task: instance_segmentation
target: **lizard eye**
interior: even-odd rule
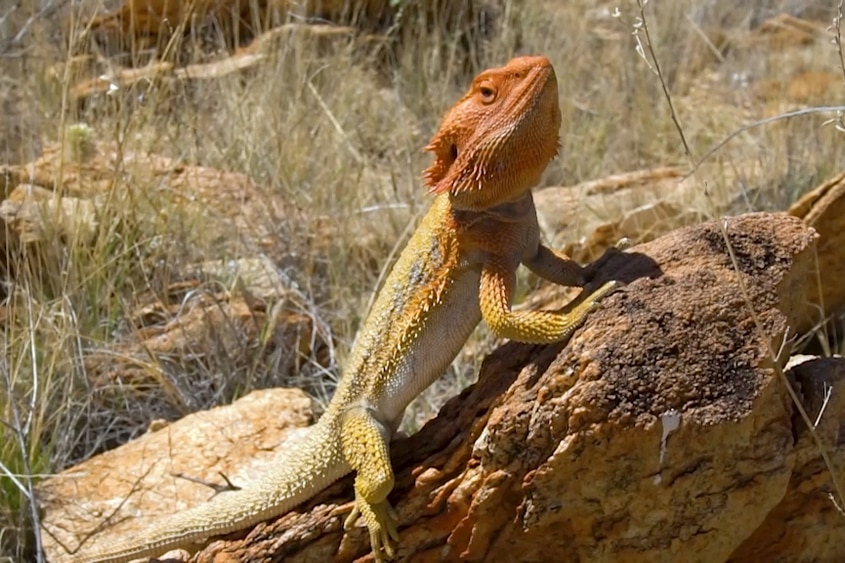
[[[494,102],[496,98],[497,92],[493,87],[487,84],[482,84],[478,89],[481,99],[482,103],[487,104]]]

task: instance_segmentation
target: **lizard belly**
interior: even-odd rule
[[[395,427],[399,424],[408,404],[442,375],[460,351],[468,338],[481,319],[481,314],[477,296],[479,281],[479,275],[467,272],[455,280],[442,300],[431,308],[426,321],[413,343],[395,367],[394,376],[387,378],[388,383],[379,403],[379,408],[388,423]]]

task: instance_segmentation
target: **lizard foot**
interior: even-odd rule
[[[615,245],[606,249],[602,255],[594,261],[584,266],[583,271],[583,282],[591,282],[607,265],[615,257],[624,252],[631,246],[631,239],[624,237],[617,241]]]
[[[602,300],[609,295],[622,288],[625,284],[619,281],[610,281],[605,283],[598,289],[588,296],[584,303],[578,306],[581,307],[585,307],[588,311],[592,311],[600,306]]]
[[[356,500],[355,506],[344,522],[344,529],[349,531],[353,526],[360,515],[368,527],[374,562],[380,563],[384,561],[382,550],[388,559],[392,559],[395,554],[393,543],[399,540],[397,524],[397,515],[394,509],[387,501],[371,504],[359,497]]]
[[[596,290],[590,294],[581,302],[568,313],[570,331],[567,336],[571,335],[571,331],[576,327],[581,325],[588,314],[601,307],[603,299],[626,285],[619,281],[607,281]]]

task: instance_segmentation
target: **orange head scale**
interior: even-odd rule
[[[487,70],[476,76],[469,91],[446,113],[439,129],[425,149],[434,153],[436,159],[424,174],[424,180],[432,193],[449,193],[455,209],[479,210],[516,200],[537,183],[548,164],[558,154],[561,119],[555,71],[546,56],[526,56],[513,59],[501,68]]]

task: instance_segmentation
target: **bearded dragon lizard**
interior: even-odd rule
[[[617,283],[609,281],[566,314],[548,311],[513,311],[510,306],[515,287],[515,272],[520,262],[540,276],[560,285],[584,286],[591,270],[540,244],[536,212],[530,191],[558,151],[561,120],[555,71],[546,56],[517,57],[502,67],[480,72],[465,95],[447,113],[427,149],[436,157],[423,176],[435,201],[396,262],[358,336],[340,383],[325,413],[302,442],[292,447],[286,463],[242,490],[222,494],[197,507],[169,517],[147,530],[144,538],[103,545],[75,554],[74,562],[121,562],[155,554],[241,529],[288,512],[346,474],[354,472],[355,507],[344,523],[347,530],[361,517],[368,529],[375,561],[394,556],[394,543],[398,538],[396,517],[386,498],[395,484],[388,446],[408,404],[446,370],[482,318],[495,335],[524,342],[549,343],[566,340]]]

